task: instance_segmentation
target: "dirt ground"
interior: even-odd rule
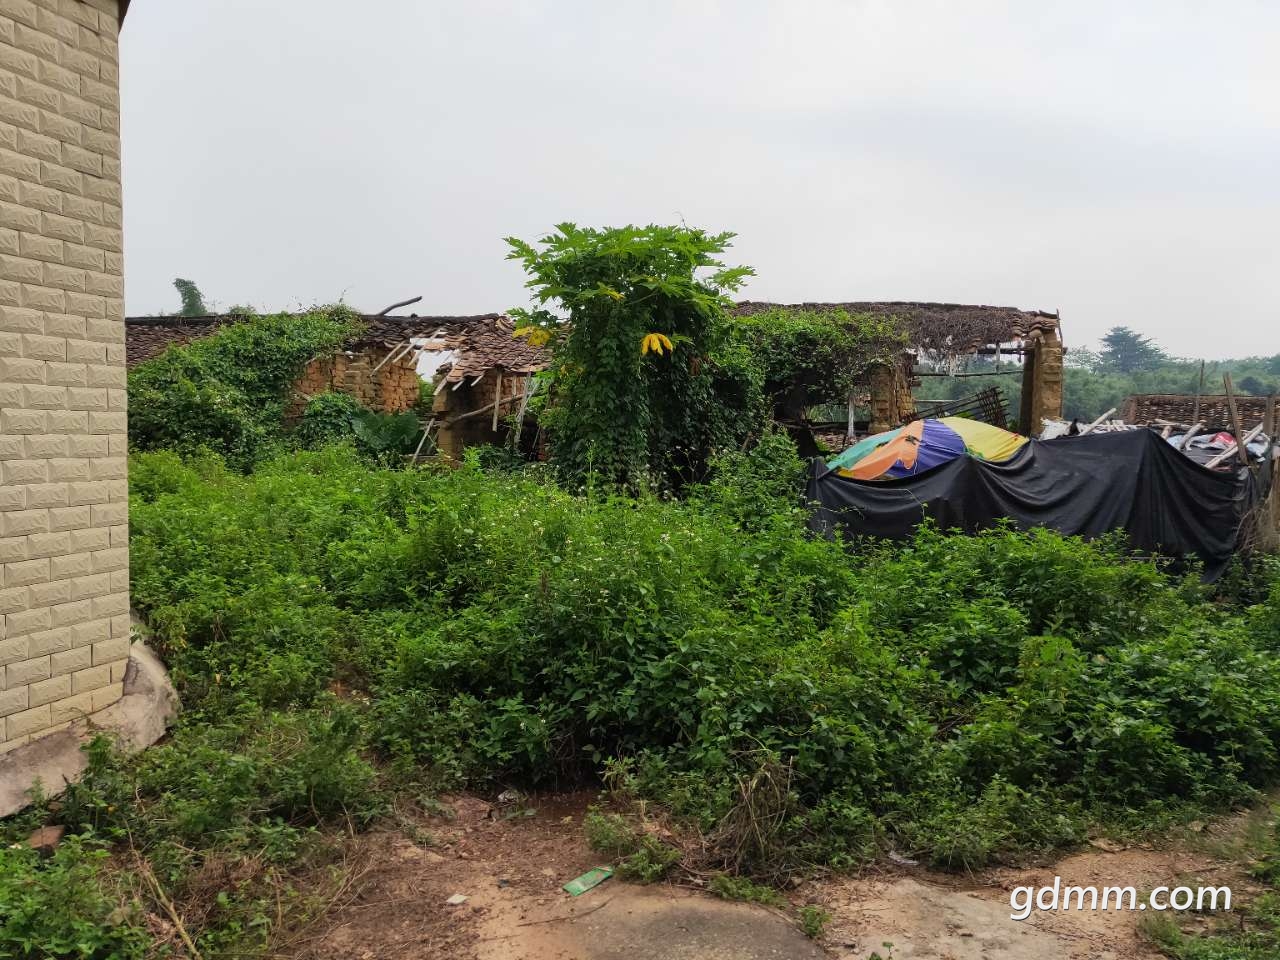
[[[1065,885],[1133,885],[1141,891],[1181,881],[1247,886],[1225,849],[1250,821],[1246,816],[1208,828],[1202,837],[1152,850],[1101,842],[1043,869],[997,869],[964,876],[937,874],[912,865],[862,877],[807,880],[789,892],[794,906],[820,905],[832,916],[820,941],[807,940],[787,911],[719,900],[688,887],[665,884],[639,887],[612,879],[575,899],[560,886],[602,862],[585,844],[581,820],[594,796],[586,793],[531,798],[526,804],[494,805],[469,797],[450,799],[451,817],[430,817],[412,837],[390,832],[374,833],[361,841],[360,859],[366,867],[351,898],[325,915],[290,954],[296,960],[759,960],[866,960],[877,952],[901,960],[1137,960],[1159,957],[1138,933],[1139,912],[1037,912],[1021,923],[1010,919],[1009,895],[1013,887],[1049,885],[1056,874]]]

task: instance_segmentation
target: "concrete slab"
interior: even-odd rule
[[[0,756],[0,817],[10,816],[30,804],[30,790],[38,781],[46,796],[57,796],[82,775],[87,764],[82,747],[100,732],[114,736],[121,749],[135,753],[161,738],[178,711],[180,702],[163,665],[151,650],[140,642],[133,642],[123,684],[123,696],[116,703],[61,730],[40,738]]]
[[[645,887],[613,883],[580,898],[568,908],[579,915],[573,919],[523,925],[506,910],[491,910],[476,955],[483,960],[546,960],[572,957],[581,960],[821,960],[827,955],[779,913],[755,905],[728,902],[665,886]]]

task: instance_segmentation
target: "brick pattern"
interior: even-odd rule
[[[911,390],[911,375],[913,355],[903,353],[894,364],[884,363],[874,365],[868,373],[869,390],[868,405],[870,413],[868,429],[870,433],[880,433],[911,421],[915,416],[915,403]]]
[[[115,0],[0,0],[0,752],[7,751],[119,699],[129,644],[125,365],[118,90],[118,12]]]
[[[1149,423],[1157,419],[1183,424],[1193,424],[1196,418],[1204,422],[1208,431],[1231,431],[1232,425],[1227,395],[1206,395],[1199,398],[1181,395],[1131,395],[1125,401],[1118,415],[1128,423]],[[1243,431],[1265,421],[1268,397],[1236,396],[1236,404]]]
[[[1041,434],[1046,421],[1060,419],[1062,415],[1064,382],[1063,361],[1063,345],[1057,331],[1047,331],[1029,337],[1025,345],[1029,348],[1025,357],[1019,425],[1019,431],[1028,436]]]
[[[360,350],[344,352],[331,359],[311,361],[295,386],[292,400],[286,412],[286,420],[297,419],[311,396],[328,391],[341,392],[354,397],[368,408],[387,413],[402,412],[411,409],[419,398],[420,380],[411,357],[386,363],[374,371],[391,351],[389,347],[371,344]]]

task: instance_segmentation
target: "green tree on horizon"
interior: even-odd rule
[[[181,308],[178,315],[185,317],[195,317],[208,315],[209,311],[202,294],[195,282],[189,279],[177,278],[172,282],[181,297]]]
[[[1166,359],[1167,355],[1148,337],[1144,337],[1130,328],[1123,326],[1115,326],[1101,339],[1101,349],[1098,354],[1100,367],[1104,370],[1125,373],[1152,369]]]

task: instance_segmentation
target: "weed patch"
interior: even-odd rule
[[[297,876],[335,862],[333,834],[378,819],[400,788],[570,786],[601,779],[621,798],[658,803],[680,828],[699,832],[721,895],[747,896],[795,871],[854,868],[890,849],[954,870],[1041,854],[1080,841],[1090,829],[1192,818],[1253,797],[1280,765],[1280,590],[1266,582],[1226,604],[1110,540],[1086,543],[1041,530],[1026,535],[1002,528],[963,538],[926,528],[905,545],[848,547],[809,536],[782,473],[796,465],[784,441],[770,437],[754,451],[720,460],[720,478],[679,500],[571,495],[522,471],[380,469],[346,445],[278,456],[245,475],[211,453],[143,452],[131,459],[131,590],[181,691],[186,711],[167,743],[127,760],[95,745],[87,778],[47,815],[84,838],[64,867],[88,870],[90,905],[65,909],[37,879],[51,868],[14,853],[5,861],[9,888],[29,891],[68,930],[72,914],[121,920],[113,935],[127,945],[136,927],[94,849],[136,850],[160,889],[190,917],[193,940],[211,955],[234,941],[241,952],[270,949],[272,931],[314,908],[287,893]],[[587,824],[592,843],[634,879],[655,880],[672,870],[678,850],[602,813]],[[160,902],[149,883],[134,888],[147,903]],[[23,839],[16,820],[3,839]]]

